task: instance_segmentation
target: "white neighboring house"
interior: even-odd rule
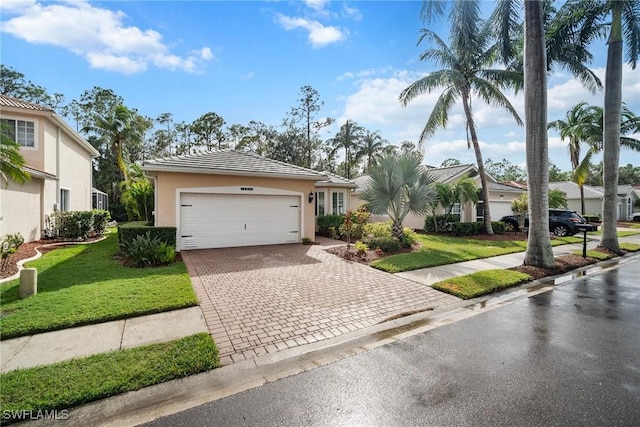
[[[501,217],[512,214],[511,203],[514,199],[518,199],[524,190],[516,187],[498,183],[492,176],[487,175],[489,186],[489,199],[491,206],[491,213],[492,221],[498,221]],[[473,179],[480,190],[482,188],[477,166],[469,164],[452,167],[437,167],[425,166],[428,172],[435,178],[436,182],[448,183],[452,184],[466,177]],[[483,221],[483,210],[481,196],[477,205],[469,203],[462,205],[458,204],[454,205],[452,213],[460,215],[461,221],[466,222]],[[359,197],[369,184],[369,176],[365,175],[353,180],[358,187],[353,191],[351,204],[352,208],[356,208],[365,202]],[[417,229],[424,229],[425,217],[408,214],[403,223],[406,227]],[[389,221],[388,215],[372,215],[372,221]],[[444,209],[440,205],[436,214],[444,214]]]
[[[617,216],[617,220],[629,220],[634,210],[633,206],[640,198],[640,189],[635,188],[630,185],[618,185]],[[585,215],[596,215],[602,217],[602,206],[604,195],[604,188],[601,186],[594,186],[584,185]],[[559,189],[563,191],[567,194],[568,209],[575,211],[582,214],[579,186],[575,183],[570,181],[565,181],[549,183],[549,189]]]
[[[50,108],[6,96],[0,94],[0,119],[9,129],[12,138],[22,146],[20,151],[25,160],[27,170],[31,176],[31,180],[23,185],[10,181],[8,185],[0,184],[0,236],[20,232],[27,242],[40,239],[42,230],[45,226],[45,217],[57,210],[66,211],[92,210],[92,159],[100,153],[86,141]]]

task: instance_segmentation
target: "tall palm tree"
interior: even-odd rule
[[[468,144],[469,148],[473,147],[480,176],[482,188],[487,189],[488,185],[471,105],[474,96],[487,103],[501,107],[510,113],[518,124],[522,126],[522,122],[511,102],[500,90],[510,88],[518,90],[522,87],[522,75],[518,72],[503,69],[491,68],[494,64],[497,53],[497,46],[492,45],[492,35],[489,25],[480,19],[479,1],[456,0],[453,4],[449,17],[451,23],[450,34],[451,47],[447,45],[436,33],[428,29],[422,29],[418,44],[425,40],[432,42],[436,47],[425,50],[420,56],[420,60],[431,60],[443,68],[416,81],[402,91],[399,98],[404,107],[418,95],[443,89],[429,117],[420,137],[421,144],[439,128],[447,126],[449,112],[457,101],[461,100],[466,120],[466,129],[470,138]],[[493,234],[488,191],[483,191],[484,222],[487,234]],[[427,18],[434,14],[442,14],[442,2],[433,1],[425,3],[423,12]]]
[[[585,127],[591,124],[592,115],[590,108],[586,102],[580,102],[568,111],[564,119],[560,119],[549,123],[547,129],[554,129],[560,132],[560,137],[563,142],[566,138],[569,140],[568,147],[572,169],[573,180],[579,186],[581,201],[581,213],[585,215],[584,185],[588,177],[586,173],[580,173],[584,170],[579,168],[582,161],[580,157],[581,143],[586,142]]]
[[[549,217],[548,184],[549,180],[548,167],[547,114],[547,67],[544,28],[544,16],[541,2],[535,1],[525,1],[524,66],[525,131],[526,145],[526,161],[528,170],[529,216],[529,227],[527,248],[525,254],[524,264],[545,267],[552,267],[555,263],[554,255],[551,246],[548,225]]]
[[[106,116],[96,116],[93,130],[100,135],[100,138],[109,146],[111,151],[115,156],[121,178],[126,180],[128,175],[128,168],[125,159],[124,152],[126,145],[139,142],[142,137],[142,132],[139,126],[136,126],[136,112],[127,108],[123,105],[119,105]]]
[[[383,155],[379,160],[377,165],[370,170],[370,186],[362,193],[362,199],[368,203],[369,210],[375,214],[388,214],[392,221],[392,235],[401,240],[403,236],[403,221],[408,214],[425,215],[428,211],[430,206],[437,197],[432,185],[434,178],[421,166],[422,156],[417,153],[408,153],[397,156],[390,154]]]
[[[381,137],[379,131],[372,132],[366,129],[362,137],[360,149],[358,150],[357,157],[364,158],[364,172],[367,173],[375,163],[376,157],[380,155],[385,147],[389,142]]]
[[[21,185],[24,184],[30,180],[30,174],[24,170],[25,161],[20,151],[20,144],[16,143],[8,134],[3,123],[1,131],[0,132],[0,176],[5,185],[8,186],[10,179]]]
[[[353,164],[352,152],[357,152],[361,145],[364,129],[351,120],[347,120],[340,128],[334,137],[327,141],[333,146],[333,154],[339,149],[345,149],[345,177],[350,180],[351,176],[351,171]]]

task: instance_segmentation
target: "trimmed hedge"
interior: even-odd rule
[[[601,219],[599,215],[581,215],[590,223],[601,222]]]
[[[97,234],[103,234],[109,219],[109,212],[102,210],[94,210],[90,211],[59,211],[52,213],[49,217],[48,222],[50,226],[47,231],[48,237],[68,239],[86,239],[93,231]]]
[[[374,237],[366,241],[366,243],[369,247],[373,249],[380,249],[385,252],[390,253],[399,251],[402,245],[400,241],[393,237]]]
[[[176,227],[156,227],[147,225],[146,221],[134,221],[118,226],[118,235],[119,245],[122,247],[125,242],[131,242],[138,236],[145,236],[148,232],[151,239],[157,239],[175,248],[176,246]]]
[[[344,220],[344,215],[331,214],[327,215],[321,215],[317,217],[317,226],[318,234],[326,236],[332,236],[331,230],[330,230],[333,226],[336,233],[337,233]]]
[[[459,215],[448,214],[444,215],[435,215],[435,222],[437,222],[437,231],[434,222],[434,216],[426,216],[425,222],[424,231],[429,232],[444,232],[452,230],[452,225],[461,221]]]

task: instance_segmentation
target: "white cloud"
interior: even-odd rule
[[[309,7],[314,10],[318,12],[325,12],[325,7],[329,2],[329,0],[305,0],[304,3]]]
[[[314,48],[321,47],[347,39],[348,34],[348,30],[332,26],[325,26],[317,21],[299,17],[289,17],[278,13],[277,18],[278,23],[286,30],[291,30],[299,28],[307,30],[309,41]]]
[[[254,72],[250,72],[243,74],[240,76],[240,80],[250,80],[254,78],[255,74]]]
[[[342,15],[345,17],[353,19],[357,21],[359,21],[362,19],[362,15],[359,9],[358,9],[354,7],[350,7],[345,3],[344,2],[342,9]]]
[[[92,67],[129,74],[144,71],[151,65],[162,68],[179,69],[190,72],[196,72],[202,63],[215,58],[210,48],[206,47],[184,56],[180,56],[170,53],[168,46],[162,41],[163,35],[152,29],[145,30],[123,24],[127,16],[121,11],[114,11],[94,6],[83,0],[76,0],[59,3],[38,3],[34,1],[18,0],[4,0],[3,7],[8,14],[16,16],[2,21],[2,31],[35,44],[47,44],[66,49],[86,59]]]

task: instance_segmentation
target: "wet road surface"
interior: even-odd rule
[[[297,375],[154,421],[152,426],[266,425],[373,425],[377,426],[420,425],[640,425],[640,257],[633,261],[593,276],[567,282],[551,291],[518,301],[497,309]]]

